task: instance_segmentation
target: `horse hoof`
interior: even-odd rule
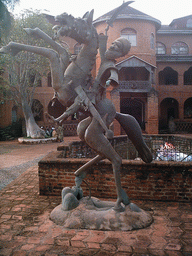
[[[125,205],[129,205],[130,203],[130,201],[125,191],[122,189],[121,192],[122,199],[122,203]]]
[[[123,212],[125,210],[124,207],[118,204],[116,204],[112,209],[117,212]]]
[[[80,186],[83,180],[86,176],[86,174],[87,173],[83,172],[81,174],[75,177],[75,183],[77,187],[81,187]]]

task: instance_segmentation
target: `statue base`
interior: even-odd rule
[[[79,205],[74,209],[66,211],[62,210],[62,204],[53,209],[51,213],[50,218],[53,222],[66,228],[73,229],[80,229],[101,230],[105,230],[110,231],[114,230],[127,231],[145,228],[151,224],[153,220],[151,214],[141,209],[136,205],[132,203],[124,207],[122,206],[122,211],[116,211],[113,207],[115,204],[115,202],[102,201],[96,198],[92,197],[84,197],[79,201]]]
[[[28,138],[20,137],[19,139],[18,137],[18,142],[21,144],[42,144],[56,142],[57,140],[57,138],[56,137],[44,138],[40,139],[36,139]]]

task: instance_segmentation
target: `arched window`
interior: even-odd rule
[[[131,44],[131,46],[136,46],[137,44],[137,35],[135,30],[134,29],[126,28],[122,30],[121,33],[121,37],[123,37],[129,40]]]
[[[29,82],[30,86],[35,86],[40,87],[42,86],[41,77],[40,73],[33,69],[30,69],[29,72]]]
[[[34,98],[32,105],[32,109],[31,107],[35,120],[36,121],[43,121],[43,106],[39,100],[35,99]]]
[[[184,85],[192,85],[192,67],[190,67],[184,74]]]
[[[186,43],[182,42],[178,42],[174,43],[171,47],[171,54],[176,55],[187,55],[189,51],[188,49],[188,45]]]
[[[166,48],[164,44],[160,42],[157,42],[156,45],[156,54],[157,54],[161,55],[162,53],[162,55],[165,54],[166,54]]]
[[[192,119],[192,97],[188,99],[187,99],[184,104],[184,118],[188,118]]]
[[[155,37],[153,33],[151,33],[150,44],[151,49],[155,49]]]
[[[160,71],[159,74],[159,85],[178,85],[178,72],[174,70],[170,67],[167,67],[162,70],[164,71]]]
[[[160,108],[159,125],[159,129],[162,130],[167,130],[168,128],[168,124],[170,119],[175,119],[179,118],[179,104],[177,100],[173,98],[166,98],[162,100],[160,104]]]
[[[52,87],[51,73],[50,71],[47,76],[47,79],[48,87]]]
[[[17,120],[17,108],[15,105],[12,109],[12,123],[16,122]]]
[[[120,109],[121,113],[128,114],[134,116],[140,125],[143,130],[145,129],[145,105],[143,101],[139,99],[135,98],[122,98],[120,104]]]
[[[82,45],[78,43],[74,46],[74,54],[78,55],[82,48]]]

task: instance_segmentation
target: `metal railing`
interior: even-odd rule
[[[152,86],[151,82],[149,81],[119,81],[119,87],[116,89],[119,91],[138,91],[147,92],[151,90]]]
[[[144,135],[145,140],[152,152],[155,160],[164,161],[192,161],[192,138],[186,137],[187,136],[175,135]]]
[[[188,138],[184,136],[176,135],[143,135],[145,141],[151,150],[154,160],[163,161],[176,161],[185,162],[192,161],[192,138]],[[139,155],[131,141],[125,136],[118,136],[110,140],[112,145],[117,152],[123,159],[127,159],[131,160],[139,158]],[[73,142],[70,146],[67,153],[68,157],[75,158],[91,158],[97,154],[92,150],[85,144],[82,142]]]

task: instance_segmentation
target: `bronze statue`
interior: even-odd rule
[[[82,109],[89,113],[89,117],[81,121],[78,126],[77,131],[79,137],[83,141],[98,153],[98,155],[75,172],[76,180],[75,178],[77,188],[79,188],[86,174],[88,168],[93,164],[105,158],[111,161],[114,174],[117,191],[117,200],[114,209],[120,212],[122,203],[127,206],[130,202],[128,197],[121,187],[120,171],[122,159],[116,152],[108,140],[114,136],[110,126],[115,118],[123,127],[128,136],[135,146],[138,151],[141,158],[147,163],[152,162],[152,154],[143,139],[140,127],[138,123],[134,117],[116,112],[113,102],[106,98],[106,89],[109,85],[118,86],[118,74],[115,65],[115,59],[126,55],[130,49],[130,42],[124,38],[120,38],[114,41],[110,48],[106,51],[107,39],[107,32],[108,28],[115,19],[114,15],[108,23],[105,35],[98,35],[92,23],[93,19],[93,10],[87,13],[81,18],[76,18],[65,13],[56,17],[56,20],[61,24],[54,27],[57,31],[55,37],[64,36],[68,36],[74,39],[83,46],[79,54],[71,60],[69,55],[63,46],[59,44],[39,29],[25,29],[29,35],[42,39],[49,43],[53,49],[42,48],[14,43],[10,43],[1,49],[1,52],[16,54],[20,51],[24,50],[45,56],[50,60],[52,80],[52,84],[55,91],[55,96],[67,109],[61,116],[53,120],[61,123],[71,115]],[[96,58],[98,47],[100,51],[101,63],[96,79],[92,83],[91,72]],[[122,4],[121,9],[125,5],[131,3],[129,2]]]

